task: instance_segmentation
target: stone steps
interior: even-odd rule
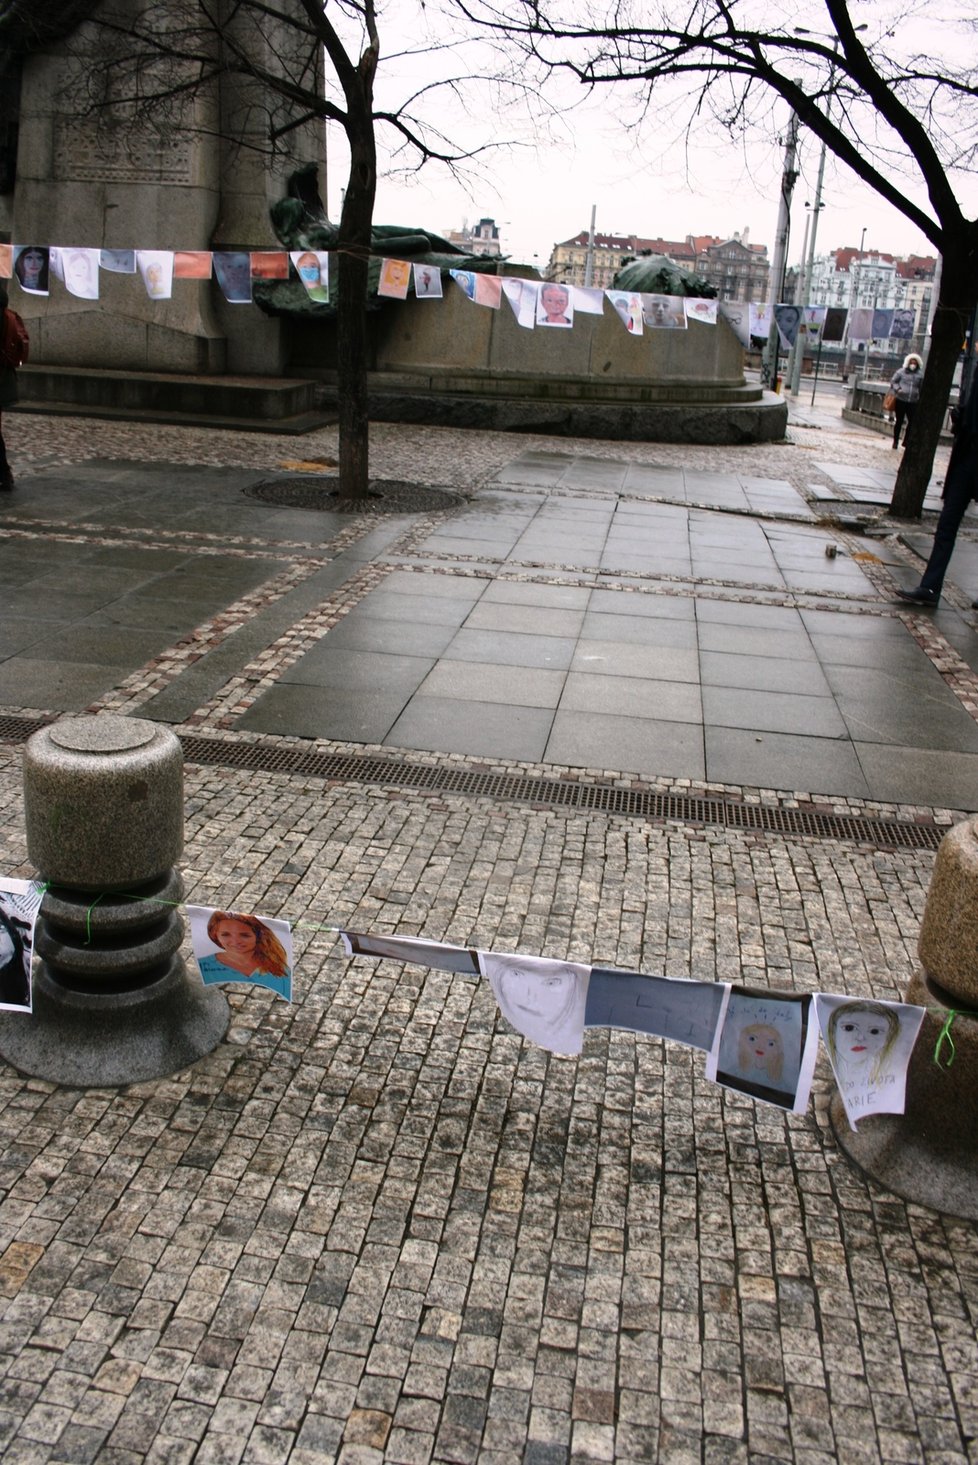
[[[27,365],[18,372],[19,404],[15,410],[52,415],[81,415],[99,418],[213,427],[289,435],[301,434],[335,422],[335,411],[321,405],[322,388],[314,380],[271,377],[204,376],[37,365]]]

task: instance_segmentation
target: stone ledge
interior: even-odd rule
[[[760,401],[719,403],[697,400],[673,403],[574,402],[508,397],[479,398],[475,396],[388,388],[374,377],[370,384],[370,420],[498,431],[535,432],[547,435],[610,440],[725,445],[783,441],[788,421],[787,403],[775,394],[764,393]]]

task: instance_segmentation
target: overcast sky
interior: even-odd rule
[[[488,216],[497,220],[504,252],[517,261],[546,266],[553,245],[588,229],[593,204],[598,232],[681,239],[691,233],[727,237],[748,227],[751,241],[774,248],[788,108],[777,100],[764,125],[739,145],[705,121],[690,141],[672,124],[647,118],[639,134],[626,126],[628,101],[624,88],[608,87],[597,97],[579,104],[580,88],[568,81],[562,90],[546,91],[562,109],[542,131],[529,129],[512,97],[499,107],[478,98],[468,113],[451,94],[438,94],[434,109],[445,131],[465,142],[517,138],[520,145],[490,154],[477,177],[462,184],[435,164],[406,176],[380,176],[375,217],[378,223],[427,226],[439,233]],[[859,244],[865,226],[865,247],[900,254],[935,252],[921,231],[828,155],[816,252]],[[918,39],[910,13],[917,0],[850,0],[854,20],[870,17],[876,30],[890,12],[901,17],[894,44],[961,46],[961,17],[973,13],[972,0],[926,0]],[[378,105],[390,105],[394,88],[412,90],[426,72],[435,77],[439,64],[458,76],[465,66],[453,40],[440,55],[398,58],[395,20],[402,14],[400,1],[384,21]],[[814,203],[820,145],[803,130],[800,135],[799,177],[794,192],[789,264],[801,260],[807,205]],[[328,135],[328,212],[337,220],[347,164],[343,134],[333,126]],[[825,10],[818,0],[798,0],[794,19],[825,30]],[[964,184],[971,216],[978,212],[978,188]]]

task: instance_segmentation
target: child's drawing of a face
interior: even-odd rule
[[[784,1047],[780,1032],[773,1025],[764,1023],[747,1024],[741,1031],[738,1047],[738,1063],[742,1072],[753,1077],[763,1076],[776,1083],[781,1080],[784,1064]]]
[[[846,1055],[861,1061],[867,1056],[880,1052],[886,1043],[887,1033],[886,1024],[866,1013],[858,1012],[847,1016],[837,1027],[837,1048]]]
[[[503,1015],[519,1033],[550,1051],[570,1055],[580,1053],[587,989],[587,970],[575,964],[539,961],[521,964],[519,960],[486,953],[485,958],[486,974]]]
[[[842,1005],[833,1012],[829,1025],[829,1047],[833,1061],[837,1060],[850,1075],[869,1070],[873,1079],[877,1078],[885,1066],[886,1060],[899,1035],[899,1019],[896,1013],[882,1004],[868,1001],[857,1001]]]

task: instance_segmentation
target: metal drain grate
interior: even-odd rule
[[[52,717],[44,717],[30,718],[7,715],[0,715],[0,741],[17,743],[28,739],[32,734],[56,719]]]
[[[661,822],[667,821],[797,837],[838,840],[894,850],[936,850],[946,830],[933,824],[824,813],[804,808],[778,808],[723,799],[666,794],[566,779],[491,773],[467,768],[434,767],[396,758],[321,753],[277,745],[273,741],[235,742],[189,735],[180,738],[186,760],[193,764],[310,777],[329,781],[369,784],[568,809],[583,812],[591,811]],[[19,743],[56,718],[0,716],[0,741]]]
[[[693,797],[563,779],[487,773],[469,769],[432,767],[394,758],[324,754],[257,743],[230,743],[188,735],[182,739],[185,756],[189,762],[271,772],[280,772],[344,782],[358,782],[571,809],[577,811],[593,811],[657,821],[671,821],[747,831],[829,839],[868,844],[876,848],[936,850],[945,831],[935,825],[865,817],[828,814],[802,808],[774,808],[730,800]]]

